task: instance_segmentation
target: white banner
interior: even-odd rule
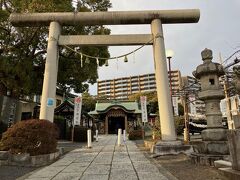
[[[176,116],[180,115],[178,113],[178,97],[172,97],[172,101],[174,110],[174,115],[178,115]]]
[[[193,114],[197,114],[196,109],[195,100],[196,100],[195,96],[189,96],[190,106],[190,113]]]
[[[74,123],[73,121],[74,126],[76,125],[80,125],[81,117],[82,102],[82,98],[80,95],[79,97],[75,97],[74,104]]]
[[[147,109],[147,104],[146,106],[147,102],[147,97],[145,96],[141,96],[140,99],[141,104],[142,116],[142,122],[148,122]]]

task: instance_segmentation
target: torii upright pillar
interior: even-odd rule
[[[156,19],[151,22],[152,33],[154,38],[153,47],[154,62],[155,72],[156,84],[157,90],[158,102],[160,118],[161,132],[162,140],[167,141],[175,141],[176,139],[176,135],[174,123],[173,113],[171,103],[171,99],[170,95],[168,75],[167,68],[165,50],[163,33],[162,24],[160,19]]]
[[[45,65],[44,78],[42,90],[41,104],[40,113],[40,117],[38,118],[53,121],[54,115],[54,110],[56,106],[56,89],[57,79],[59,54],[58,45],[58,40],[60,35],[61,29],[61,25],[57,22],[51,22],[49,28],[49,35],[48,40],[47,55]]]

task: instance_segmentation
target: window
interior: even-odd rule
[[[214,85],[214,79],[209,79],[209,83],[210,85]]]

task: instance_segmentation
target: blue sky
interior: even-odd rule
[[[165,25],[163,26],[164,30],[165,44],[166,49],[172,49],[175,54],[172,60],[172,69],[179,69],[183,75],[191,75],[193,70],[202,62],[200,53],[205,48],[209,48],[213,50],[214,56],[214,61],[219,62],[219,53],[221,53],[223,60],[229,56],[238,49],[240,49],[240,25],[239,21],[240,15],[240,0],[111,0],[113,8],[108,11],[118,11],[151,10],[174,9],[184,9],[195,8],[200,9],[201,15],[199,23],[195,24],[187,24]],[[123,59],[109,61],[109,67],[104,66],[99,68],[99,80],[109,79],[127,76],[150,73],[154,73],[152,50],[152,46],[147,46],[135,53],[135,56],[128,56],[129,62],[124,64]],[[108,26],[111,30],[112,34],[151,34],[150,25],[125,25],[123,26]],[[120,47],[109,47],[111,56],[118,56],[129,52],[138,47],[134,46],[122,46]],[[90,92],[93,95],[97,93],[97,86],[96,85],[90,86]]]

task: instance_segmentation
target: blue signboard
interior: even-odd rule
[[[52,98],[48,98],[47,101],[47,106],[53,106],[54,104],[54,99]]]

